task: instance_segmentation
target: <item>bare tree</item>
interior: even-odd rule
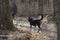
[[[54,0],[54,9],[55,13],[54,11],[55,15],[54,13],[55,17],[55,21],[57,25],[57,40],[60,40],[60,0]]]
[[[5,30],[14,30],[15,28],[13,24],[12,17],[11,12],[10,14],[10,9],[9,0],[0,0],[0,29]]]
[[[43,12],[43,0],[38,0],[38,4],[39,12],[37,13],[42,14]]]

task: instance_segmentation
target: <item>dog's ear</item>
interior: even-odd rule
[[[27,18],[30,19],[30,16]]]
[[[28,18],[28,22],[30,19],[30,15]]]

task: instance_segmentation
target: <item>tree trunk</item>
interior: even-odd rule
[[[38,0],[38,6],[39,10],[38,14],[42,14],[43,12],[43,0]]]
[[[57,25],[57,32],[58,33],[57,37],[58,35],[57,40],[60,40],[60,0],[54,0],[54,5],[55,13],[54,11],[55,15],[55,21]]]
[[[9,0],[0,0],[0,29],[5,30],[14,30],[15,27],[14,27],[11,15],[10,10]]]

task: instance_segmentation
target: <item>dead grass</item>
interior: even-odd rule
[[[20,29],[19,33],[18,31],[9,33],[10,34],[14,35],[12,36],[16,38],[13,39],[12,37],[13,40],[17,39],[24,40],[50,40],[50,38],[42,33],[39,33],[28,31],[21,29]],[[21,35],[19,36],[21,38],[18,38],[18,36],[16,35]],[[20,34],[24,34],[22,35]]]

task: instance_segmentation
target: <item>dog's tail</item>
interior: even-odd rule
[[[43,20],[43,15],[41,15],[41,19],[39,20]]]
[[[39,14],[41,15],[37,18],[40,20],[43,20],[43,14]]]

